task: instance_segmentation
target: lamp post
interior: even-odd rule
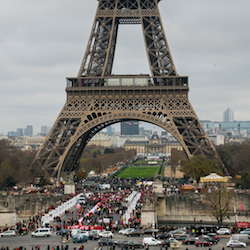
[[[153,226],[154,230],[156,227],[156,200],[155,189],[158,187],[153,186],[153,190],[154,202],[154,213]]]

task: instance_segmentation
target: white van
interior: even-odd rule
[[[86,198],[84,197],[80,197],[77,201],[77,203],[82,204],[80,205],[84,204],[85,206],[86,202]]]
[[[154,239],[156,238],[150,237],[145,237],[143,240],[143,246],[156,246],[161,245],[161,241]]]
[[[32,235],[30,236],[35,237],[47,237],[51,236],[52,233],[51,228],[38,228],[30,234]]]
[[[107,190],[111,188],[111,185],[109,184],[101,184],[100,187],[102,190]]]
[[[238,241],[246,243],[248,246],[250,243],[250,235],[246,234],[232,234],[231,239],[232,240],[238,240]]]

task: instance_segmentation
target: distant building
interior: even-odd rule
[[[97,133],[88,143],[88,145],[92,145],[104,147],[111,147],[111,141],[110,136],[106,135],[102,133]]]
[[[32,136],[33,134],[33,126],[31,125],[27,125],[25,130],[25,134],[24,135],[28,136]]]
[[[113,127],[109,126],[107,128],[107,134],[110,135],[112,134],[112,128]]]
[[[8,136],[4,135],[0,135],[0,140],[10,140]]]
[[[46,126],[41,126],[41,133],[39,134],[44,135],[48,135],[49,132],[51,128]]]
[[[143,128],[144,127],[141,128],[140,126],[139,131],[139,135],[146,135],[151,137],[153,133],[152,130],[148,130]]]
[[[172,150],[170,149],[175,148],[179,150],[183,150],[182,146],[177,142],[170,142],[164,139],[160,139],[158,135],[155,133],[149,140],[145,141],[132,141],[128,139],[123,146],[126,150],[136,149],[137,154],[148,155],[170,155]]]
[[[213,144],[217,146],[222,145],[224,145],[225,141],[224,139],[224,135],[209,135],[209,139],[213,142]]]
[[[110,135],[114,135],[115,133],[115,128],[111,127],[113,126],[108,126],[107,129],[107,134]]]
[[[6,134],[11,137],[16,136],[17,136],[17,132],[13,131],[10,131]]]
[[[170,134],[166,131],[162,131],[161,134],[161,138],[166,138],[170,135],[167,134]]]
[[[144,142],[148,141],[148,137],[145,135],[130,135],[132,136],[125,135],[121,135],[119,136],[112,136],[111,139],[111,146],[114,147],[123,147],[124,143],[128,140],[133,141],[146,141]]]
[[[239,134],[242,131],[249,133],[250,133],[250,121],[241,121],[223,122],[213,121],[205,120],[201,120],[202,125],[208,134],[209,134],[209,131],[214,128],[221,130],[225,130],[229,132],[232,131],[237,131]]]
[[[229,107],[227,110],[223,112],[223,122],[233,122],[234,120],[234,113]]]
[[[14,146],[21,149],[22,150],[27,150],[38,149],[43,143],[45,139],[45,137],[39,136],[22,136],[20,137],[16,137],[13,141],[13,146]]]
[[[121,135],[139,135],[139,125],[138,121],[128,121],[124,122],[121,122]]]
[[[22,128],[17,128],[17,136],[23,136],[24,134],[24,129]]]

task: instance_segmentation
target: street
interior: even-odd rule
[[[47,237],[45,238],[41,237],[37,238],[34,238],[29,235],[24,236],[6,237],[0,237],[0,247],[6,247],[8,246],[10,250],[16,247],[22,246],[28,250],[35,249],[36,246],[40,246],[40,250],[47,250],[48,244],[52,250],[52,247],[59,246],[61,250],[61,246],[65,247],[67,245],[69,246],[69,250],[73,250],[75,248],[78,250],[81,245],[84,245],[84,249],[87,250],[97,249],[98,244],[97,241],[93,241],[89,240],[88,242],[84,243],[72,243],[72,239],[67,243],[62,244],[62,238],[54,233],[53,233],[51,237]],[[129,237],[125,236],[115,233],[113,239],[117,241],[128,240],[132,240],[137,241],[141,243],[144,236],[138,237]],[[230,238],[221,238],[219,243],[211,247],[212,250],[220,250],[224,247],[226,250],[226,243]],[[197,249],[196,245],[182,245],[182,250],[187,250],[185,249],[192,250]],[[161,249],[160,245],[156,247],[150,246],[149,249]],[[104,245],[103,250],[109,250],[110,247]],[[116,249],[121,249],[120,247],[116,246]],[[204,247],[203,249],[208,249],[208,247]],[[246,249],[250,249],[248,245]]]

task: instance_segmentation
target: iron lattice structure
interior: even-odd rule
[[[188,99],[188,77],[178,75],[168,46],[159,11],[157,0],[99,0],[96,15],[84,57],[77,78],[67,78],[67,100],[44,143],[40,148],[31,167],[37,170],[45,172],[58,179],[62,175],[78,169],[79,159],[84,148],[91,138],[99,131],[112,124],[128,120],[138,120],[155,124],[168,131],[179,141],[188,157],[200,154],[212,156],[216,155],[215,148],[209,139]],[[124,24],[141,24],[151,75],[112,75],[112,69],[119,25]]]

